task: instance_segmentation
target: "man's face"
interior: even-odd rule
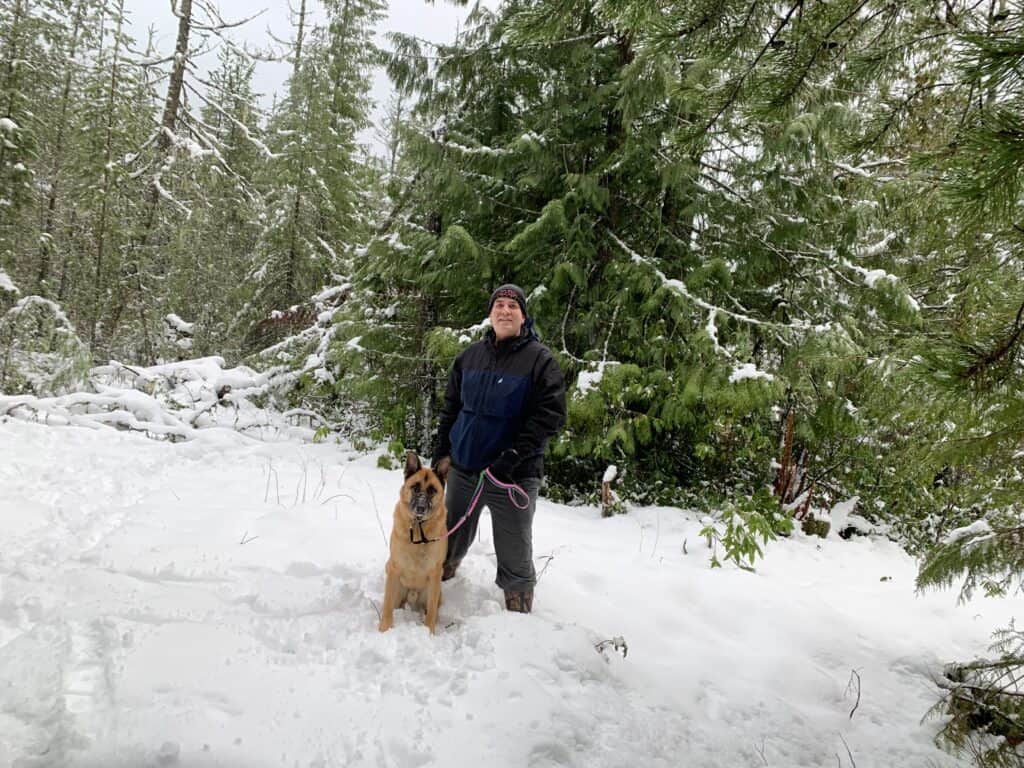
[[[490,321],[498,341],[516,337],[520,334],[525,319],[517,301],[511,298],[499,297],[494,303],[489,316]]]

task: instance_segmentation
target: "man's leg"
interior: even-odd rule
[[[453,466],[449,472],[446,489],[447,525],[450,531],[465,514],[474,495],[479,477],[472,474],[464,473]],[[475,536],[483,502],[481,500],[468,519],[449,538],[443,573],[444,580],[453,577],[459,564],[467,552]]]
[[[509,499],[508,491],[488,483],[485,500],[491,514],[494,542],[497,559],[497,569],[496,584],[505,591],[506,607],[510,610],[529,613],[532,608],[533,589],[536,581],[532,550],[532,522],[541,480],[537,478],[526,478],[519,484],[530,498],[525,509],[520,509]]]

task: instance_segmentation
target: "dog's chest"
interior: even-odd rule
[[[399,553],[398,558],[401,565],[406,566],[411,570],[427,570],[443,561],[445,542],[441,541],[407,547]]]

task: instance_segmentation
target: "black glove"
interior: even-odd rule
[[[512,448],[508,448],[489,467],[490,473],[498,480],[508,483],[512,482],[514,471],[521,461],[518,452]]]

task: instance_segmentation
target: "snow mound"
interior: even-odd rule
[[[256,404],[261,400],[271,400],[277,384],[271,372],[259,373],[245,366],[225,369],[223,357],[208,357],[147,367],[128,366],[115,361],[91,369],[88,376],[89,390],[51,397],[28,395],[0,395],[0,415],[50,424],[92,427],[110,426],[172,441],[193,439],[204,429],[229,429],[261,439],[288,437],[304,440],[311,439],[324,420],[312,411],[301,409],[280,411]]]

